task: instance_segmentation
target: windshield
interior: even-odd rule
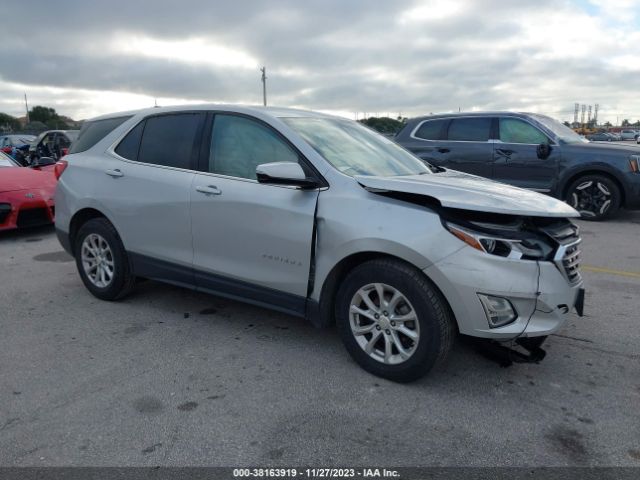
[[[16,164],[7,156],[0,152],[0,168],[5,167],[16,167]]]
[[[588,140],[578,134],[570,128],[556,120],[544,115],[533,114],[532,117],[556,135],[562,143],[572,144],[573,143],[588,143]]]
[[[353,121],[328,118],[300,117],[291,117],[281,119],[299,134],[324,158],[334,167],[346,175],[385,176],[399,176],[404,175],[427,174],[432,173],[426,164],[390,140]]]

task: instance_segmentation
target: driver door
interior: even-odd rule
[[[542,143],[553,143],[543,132],[533,125],[519,118],[506,116],[498,118],[498,137],[494,144],[494,180],[510,184],[518,187],[530,189],[544,193],[550,192],[557,175],[560,152],[556,146],[552,145],[550,156],[543,159],[538,157],[537,148]]]
[[[201,165],[202,172],[196,174],[191,189],[191,206],[195,275],[198,288],[229,296],[249,297],[259,304],[265,304],[290,313],[304,314],[310,270],[315,211],[319,190],[302,190],[292,187],[257,183],[256,167],[261,164],[280,161],[299,162],[305,167],[299,153],[273,128],[253,118],[231,114],[216,114],[209,129],[209,140],[205,140],[205,158]]]

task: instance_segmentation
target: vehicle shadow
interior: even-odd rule
[[[0,232],[0,244],[5,243],[22,241],[24,240],[28,242],[36,242],[42,240],[43,238],[55,235],[55,227],[52,225],[45,225],[43,226],[31,227]]]

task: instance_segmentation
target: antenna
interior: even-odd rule
[[[28,124],[30,123],[29,118],[29,111],[28,107],[26,91],[24,94],[25,103],[26,115],[26,123]]]

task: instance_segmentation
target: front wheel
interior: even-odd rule
[[[339,290],[336,303],[336,320],[344,345],[354,360],[364,369],[375,375],[399,382],[414,381],[429,372],[435,364],[442,362],[451,348],[455,337],[455,327],[445,300],[437,289],[420,270],[397,260],[381,259],[367,262],[355,268],[344,280]]]
[[[583,219],[595,221],[605,219],[614,213],[619,209],[621,201],[621,194],[619,189],[615,182],[609,178],[601,175],[587,175],[577,179],[568,187],[566,202],[578,211]]]

